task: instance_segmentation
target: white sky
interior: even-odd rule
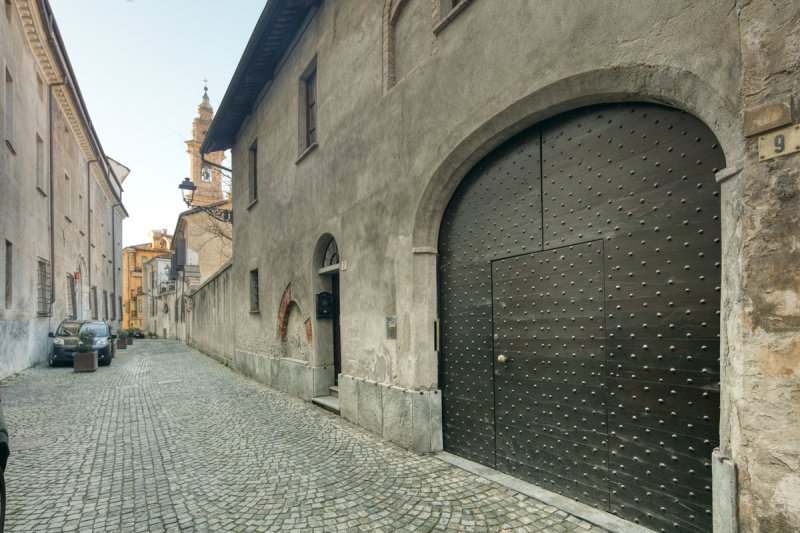
[[[211,103],[217,109],[266,0],[50,0],[63,39],[91,118],[106,154],[130,168],[131,173],[124,183],[123,203],[131,216],[123,223],[123,246],[146,242],[149,230],[165,228],[173,232],[178,212],[185,209],[177,184],[189,173],[189,159],[184,141],[191,137],[191,126],[203,93],[203,80],[207,78]]]

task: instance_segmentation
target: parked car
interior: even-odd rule
[[[0,409],[0,533],[4,530],[6,503],[6,490],[4,476],[4,472],[6,468],[8,458],[10,454],[9,441],[6,423],[1,408]]]
[[[93,350],[98,352],[98,364],[104,366],[109,366],[115,354],[115,343],[116,335],[111,334],[111,329],[105,321],[85,321],[68,319],[61,323],[55,333],[50,333],[49,337],[53,339],[48,360],[50,367],[62,362],[72,363],[78,346],[78,334],[85,329],[91,329],[95,334]]]
[[[139,339],[143,339],[145,338],[145,334],[144,333],[141,329],[135,328],[135,330],[133,336],[134,338]]]

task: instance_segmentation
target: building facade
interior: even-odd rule
[[[123,279],[122,290],[122,306],[123,312],[122,327],[144,330],[145,302],[145,296],[143,280],[143,269],[147,261],[159,255],[169,253],[173,238],[166,229],[161,230],[154,230],[149,233],[149,242],[127,247],[122,252]]]
[[[189,208],[178,216],[173,239],[170,246],[171,262],[168,268],[169,280],[165,288],[162,283],[142,290],[149,299],[142,300],[144,316],[145,331],[169,339],[187,340],[187,310],[191,293],[229,262],[232,254],[232,228],[230,219],[225,219],[224,213],[230,213],[231,205],[229,174],[221,164],[225,157],[224,151],[208,154],[201,154],[200,149],[214,116],[206,87],[192,124],[192,139],[186,141],[190,162],[187,180],[191,185],[192,191],[184,191],[184,198]],[[163,260],[145,265],[145,277],[149,276],[155,280],[163,270]]]
[[[800,171],[797,136],[798,69],[800,5],[768,2],[669,1],[581,3],[471,0],[387,0],[383,2],[304,2],[268,1],[201,150],[232,149],[235,218],[232,276],[235,334],[234,367],[268,384],[305,399],[323,395],[337,382],[342,417],[417,452],[446,450],[657,530],[792,531],[800,519],[800,381],[798,375]]]
[[[120,196],[128,169],[105,155],[90,119],[49,3],[8,0],[0,20],[0,60],[4,78],[0,106],[2,113],[2,144],[0,148],[0,236],[3,249],[0,271],[5,298],[0,307],[0,379],[46,359],[49,348],[48,336],[66,317],[107,320],[117,326],[121,318],[120,300],[122,287],[121,254],[122,220],[128,217]]]
[[[143,291],[143,325],[142,329],[146,334],[163,338],[174,338],[174,333],[170,329],[173,322],[170,317],[169,303],[173,301],[176,287],[175,281],[171,278],[170,273],[172,261],[172,253],[166,253],[143,261],[142,275]]]

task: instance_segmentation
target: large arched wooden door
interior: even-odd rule
[[[720,198],[714,172],[724,166],[724,157],[713,134],[702,122],[678,110],[648,103],[596,105],[560,115],[513,138],[475,166],[456,191],[444,215],[440,237],[440,302],[442,325],[440,376],[443,395],[445,449],[655,529],[708,530],[711,526],[711,453],[719,438]]]

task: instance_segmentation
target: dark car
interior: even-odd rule
[[[59,363],[73,363],[75,351],[78,347],[78,333],[87,328],[95,333],[93,350],[98,352],[98,364],[104,366],[109,365],[114,355],[114,340],[116,336],[112,334],[107,322],[100,321],[67,320],[62,322],[55,333],[50,333],[49,336],[53,339],[48,360],[49,366],[54,366]]]
[[[144,332],[140,329],[136,328],[134,331],[133,336],[134,338],[139,339],[143,339],[146,337],[145,336]]]
[[[4,472],[6,468],[8,458],[10,453],[9,442],[6,424],[2,411],[0,408],[0,533],[4,530],[6,503],[6,490],[4,478]]]

